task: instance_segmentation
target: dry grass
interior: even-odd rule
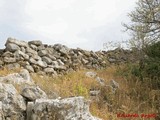
[[[60,76],[56,78],[54,78],[50,76],[41,76],[36,74],[32,74],[32,77],[36,84],[40,86],[47,94],[51,94],[55,91],[56,92],[63,98],[73,96],[83,96],[88,99],[90,98],[89,93],[90,89],[101,89],[102,91],[100,95],[100,101],[95,101],[91,103],[90,110],[92,114],[104,120],[127,120],[126,118],[117,118],[117,113],[121,113],[132,114],[130,113],[142,114],[140,113],[147,114],[156,113],[156,108],[150,104],[149,99],[149,94],[150,90],[143,82],[143,84],[136,78],[130,77],[132,76],[128,77],[127,78],[121,75],[117,75],[118,71],[123,69],[123,67],[111,66],[106,69],[100,70],[95,70],[96,73],[97,71],[98,76],[104,79],[107,85],[112,78],[120,84],[120,88],[117,90],[115,94],[111,94],[106,92],[106,88],[101,87],[96,81],[95,79],[86,77],[85,75],[86,71],[90,71],[88,70],[82,70],[75,72],[70,73],[66,75]],[[0,75],[6,75],[12,73],[13,73],[13,71],[9,71],[5,69],[0,71]],[[133,118],[134,119],[138,120],[142,120],[145,118]],[[128,120],[132,120],[132,118],[129,118]],[[17,73],[20,70],[16,70]],[[149,119],[147,120],[151,120],[153,119]]]
[[[16,73],[20,72],[21,68],[18,68],[10,70],[5,67],[1,70],[0,71],[0,76],[5,76],[9,74]]]

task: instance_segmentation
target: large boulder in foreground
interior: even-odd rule
[[[0,113],[1,111],[0,116],[0,120],[25,120],[24,113],[26,110],[26,104],[24,98],[20,95],[19,95],[17,91],[14,87],[14,86],[10,84],[0,83]]]
[[[91,114],[89,111],[89,102],[87,101],[82,97],[70,97],[72,98],[60,99],[37,99],[34,103],[32,102],[28,103],[27,110],[27,120],[100,120],[100,119],[93,116]]]

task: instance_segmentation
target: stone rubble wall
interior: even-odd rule
[[[126,53],[121,54],[117,57],[115,53],[119,54],[120,51],[118,49],[116,52],[112,52],[100,51],[96,52],[83,50],[79,48],[75,49],[71,49],[67,47],[64,45],[59,44],[51,45],[42,44],[42,42],[38,40],[31,41],[27,42],[18,40],[13,38],[8,38],[5,45],[6,47],[4,50],[0,49],[0,63],[1,69],[5,64],[10,69],[15,68],[22,67],[26,69],[30,72],[34,72],[44,74],[52,74],[54,75],[66,73],[70,71],[76,70],[80,68],[86,68],[93,69],[91,68],[98,69],[105,68],[107,65],[111,63],[125,62],[131,57],[127,57],[126,54],[130,54],[129,50],[124,52]]]

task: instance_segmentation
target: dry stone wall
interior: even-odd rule
[[[92,69],[92,68],[96,69],[100,69],[105,67],[111,63],[125,62],[128,61],[128,58],[132,58],[125,55],[132,53],[128,51],[122,52],[122,50],[110,51],[111,52],[100,51],[96,52],[83,50],[79,48],[75,49],[71,49],[65,46],[60,44],[50,45],[43,44],[41,41],[37,40],[27,42],[18,40],[13,38],[8,38],[5,45],[6,47],[4,50],[0,49],[0,63],[1,67],[5,65],[7,65],[7,67],[11,69],[14,68],[22,67],[26,69],[30,72],[35,72],[43,74],[52,74],[54,75],[66,73],[83,67],[83,68],[87,68]]]
[[[65,46],[60,44],[50,45],[42,44],[42,42],[38,40],[26,42],[24,41],[20,41],[12,38],[8,38],[5,45],[7,47],[3,50],[1,50],[1,59],[0,64],[3,65],[9,65],[9,68],[18,67],[20,66],[23,67],[31,72],[38,72],[42,71],[49,74],[57,74],[67,72],[73,70],[75,70],[81,67],[92,68],[101,68],[106,66],[106,63],[104,59],[103,61],[103,56],[104,56],[102,52],[96,53],[91,51],[87,51],[80,49],[71,49]]]

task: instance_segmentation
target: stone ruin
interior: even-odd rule
[[[120,50],[118,49],[114,51],[108,51],[110,52],[102,51],[95,52],[79,49],[81,48],[73,49],[69,48],[64,45],[59,44],[51,45],[42,44],[41,40],[36,40],[27,42],[14,39],[15,38],[8,38],[5,45],[6,48],[0,50],[0,65],[2,69],[5,64],[7,68],[11,69],[19,67],[22,67],[26,69],[30,72],[34,72],[42,74],[50,74],[54,75],[67,73],[70,71],[76,70],[82,68],[95,69],[99,69],[107,67],[110,64],[116,64],[121,62],[134,61],[131,51],[125,50]]]

